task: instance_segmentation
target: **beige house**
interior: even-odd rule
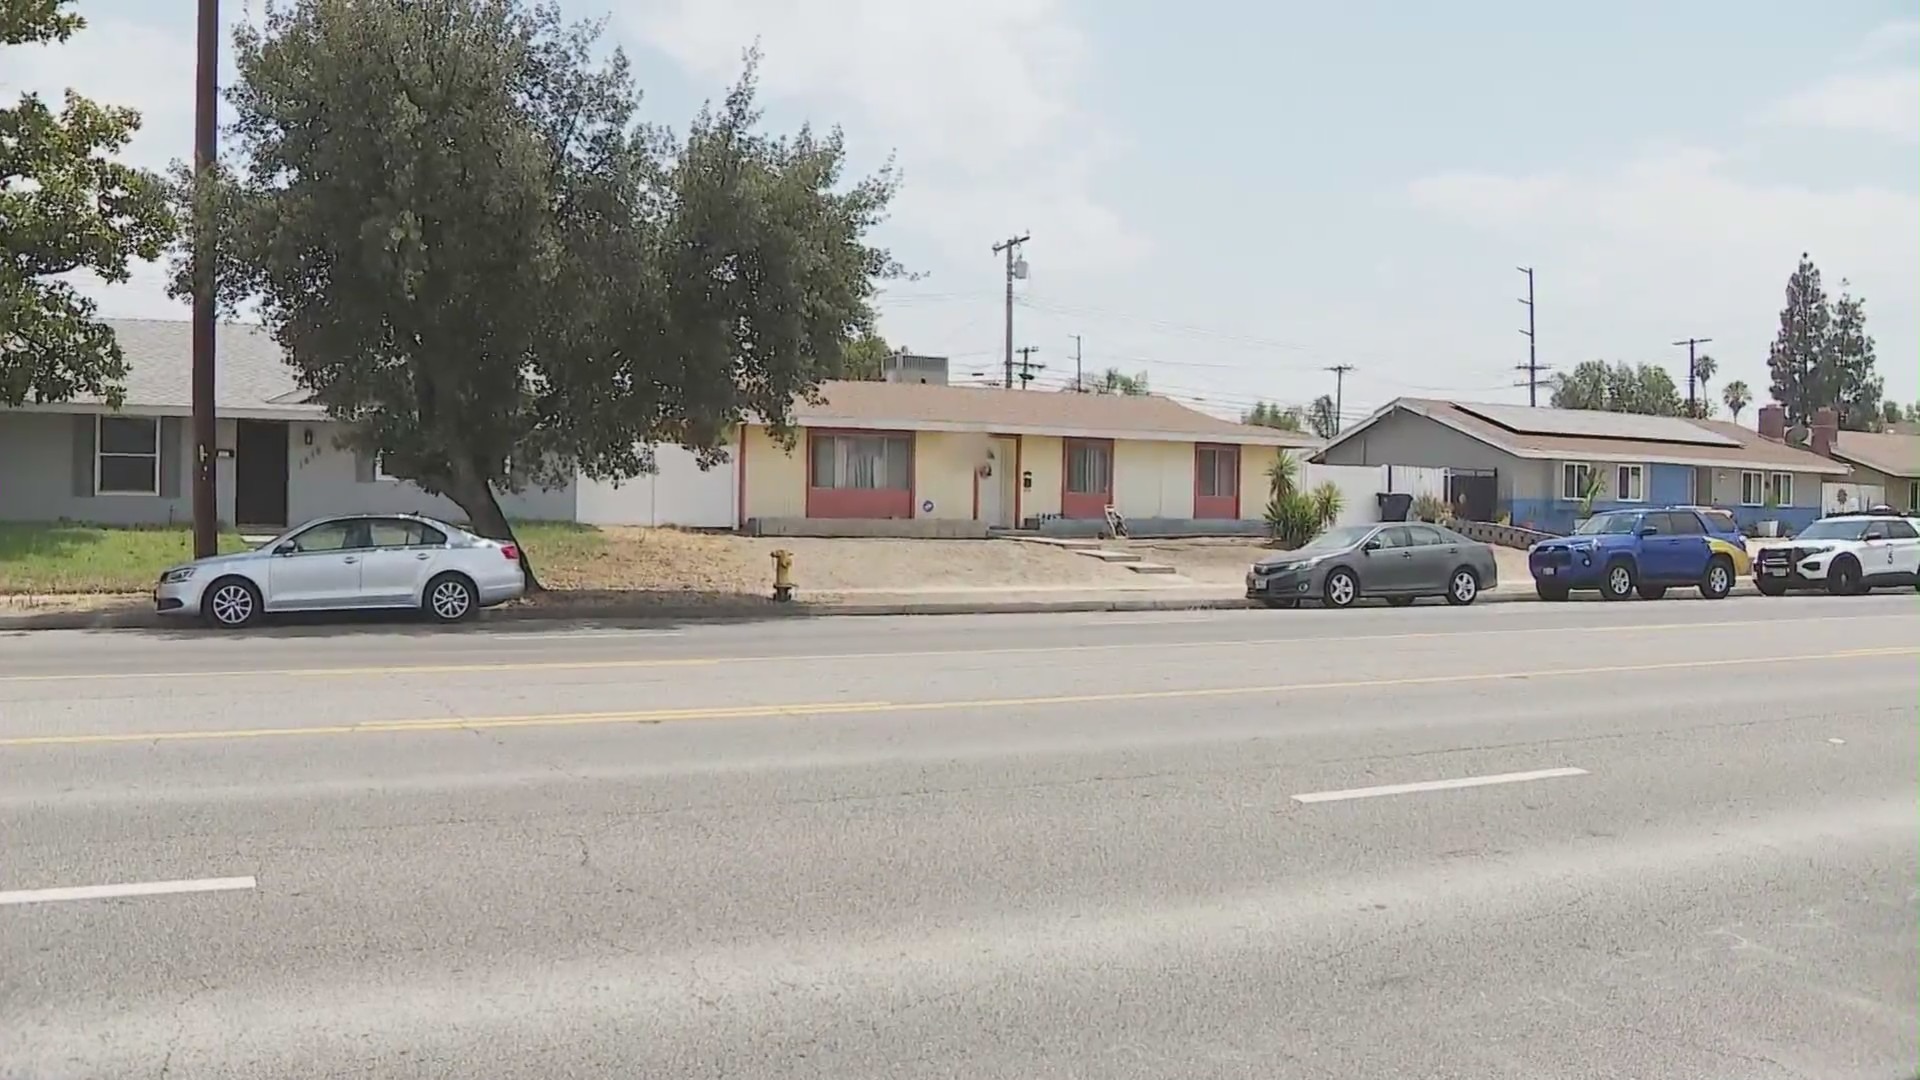
[[[1897,509],[1910,513],[1920,510],[1920,435],[1900,433],[1874,433],[1839,431],[1834,435],[1830,452],[1831,457],[1853,466],[1852,483],[1860,487],[1879,487],[1883,492],[1884,501]]]

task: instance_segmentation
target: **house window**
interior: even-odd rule
[[[910,440],[903,436],[816,435],[811,440],[811,486],[824,489],[905,491],[910,488]]]
[[[1789,473],[1776,472],[1771,475],[1771,485],[1770,490],[1776,505],[1784,507],[1793,505],[1793,476]]]
[[[101,494],[158,496],[159,492],[160,464],[160,422],[156,417],[97,416],[94,493]]]
[[[1068,443],[1066,487],[1068,494],[1105,495],[1112,492],[1111,445],[1103,442],[1076,441]]]
[[[1755,471],[1743,471],[1741,475],[1741,506],[1759,506],[1765,503],[1764,478],[1762,473]]]
[[[1197,494],[1202,497],[1213,498],[1232,498],[1238,494],[1238,476],[1239,450],[1232,447],[1202,447],[1197,450]]]
[[[1563,464],[1560,499],[1570,501],[1580,501],[1585,497],[1590,471],[1589,466],[1583,463],[1569,462]]]
[[[1907,489],[1907,511],[1912,512],[1920,509],[1920,480],[1910,480]]]
[[[1624,464],[1616,466],[1615,489],[1615,499],[1625,502],[1640,502],[1645,500],[1644,485],[1644,467],[1640,465],[1631,465]]]

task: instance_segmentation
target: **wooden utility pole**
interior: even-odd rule
[[[218,517],[216,473],[215,361],[216,275],[214,226],[207,197],[217,159],[217,78],[219,19],[219,0],[199,0],[198,9],[194,163],[197,191],[194,210],[191,386],[193,451],[191,497],[195,557],[216,555],[218,543]]]
[[[1519,301],[1527,308],[1527,327],[1519,332],[1528,339],[1528,361],[1516,367],[1525,374],[1525,381],[1519,384],[1529,389],[1529,406],[1537,406],[1537,391],[1542,383],[1540,373],[1543,369],[1538,362],[1535,330],[1534,273],[1532,267],[1517,267],[1519,271],[1525,275],[1527,280],[1527,296]]]
[[[1335,435],[1343,426],[1343,395],[1344,375],[1354,369],[1352,365],[1344,364],[1336,364],[1325,369],[1336,375],[1336,388],[1333,424]]]
[[[1005,370],[1004,386],[1012,388],[1014,375],[1013,366],[1013,333],[1014,282],[1024,269],[1024,263],[1017,258],[1020,247],[1030,238],[1030,234],[1020,234],[994,245],[993,252],[1005,256],[1004,359]]]
[[[1044,370],[1045,364],[1032,364],[1031,355],[1039,350],[1036,346],[1025,346],[1017,350],[1020,356],[1018,377],[1020,381],[1020,389],[1027,389],[1036,371]]]
[[[1709,338],[1690,338],[1672,343],[1675,347],[1684,346],[1688,348],[1687,379],[1688,416],[1700,415],[1696,399],[1696,375],[1697,345],[1709,343],[1713,340]]]

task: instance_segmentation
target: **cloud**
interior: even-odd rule
[[[1115,142],[1075,99],[1076,88],[1091,59],[1087,41],[1058,0],[849,0],[829,5],[782,0],[637,0],[616,17],[618,28],[668,55],[695,75],[721,83],[737,75],[742,49],[757,39],[765,52],[761,75],[763,93],[831,118],[843,118],[858,146],[894,148],[907,182],[895,210],[895,224],[924,236],[955,259],[982,256],[994,240],[1017,228],[1034,230],[1037,266],[1044,237],[1047,261],[1061,269],[1110,270],[1144,257],[1146,240],[1092,194],[1102,165],[1116,150]]]
[[[1417,179],[1406,191],[1411,202],[1430,213],[1501,237],[1541,269],[1542,314],[1560,345],[1576,357],[1658,358],[1664,341],[1697,333],[1715,337],[1715,353],[1737,361],[1743,378],[1756,378],[1786,279],[1801,252],[1811,252],[1836,292],[1844,276],[1866,297],[1883,356],[1910,356],[1920,340],[1916,238],[1920,238],[1920,201],[1911,190],[1869,186],[1826,189],[1753,182],[1738,176],[1718,152],[1693,148],[1649,154],[1600,173],[1547,172],[1526,174],[1456,171]],[[1888,364],[1884,373],[1907,380],[1911,374]]]
[[[1885,24],[1870,33],[1843,59],[1849,69],[1828,76],[1772,104],[1760,117],[1762,122],[1779,125],[1871,134],[1911,142],[1920,141],[1920,66],[1914,62],[1914,46],[1920,42],[1920,20],[1903,20]]]

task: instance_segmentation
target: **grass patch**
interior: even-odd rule
[[[193,545],[190,527],[111,527],[72,523],[0,523],[0,594],[137,592],[151,589],[162,569],[191,559]],[[244,550],[247,546],[236,532],[220,535],[221,552]]]

